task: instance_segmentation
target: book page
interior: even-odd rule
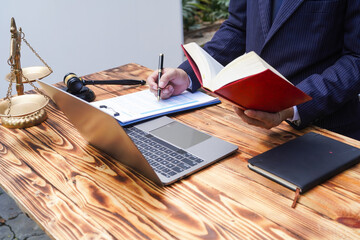
[[[195,43],[189,43],[183,46],[194,61],[197,65],[199,69],[201,75],[203,86],[207,88],[212,85],[216,76],[224,67],[218,62],[202,48],[198,45]]]
[[[92,105],[115,117],[118,120],[124,123],[131,121],[148,117],[178,110],[185,110],[188,108],[195,106],[200,106],[218,99],[199,91],[192,93],[186,91],[179,95],[163,100],[158,101],[154,94],[147,90],[141,91],[112,98],[89,103]]]
[[[214,90],[218,89],[225,85],[237,80],[253,75],[266,70],[265,66],[262,63],[255,55],[254,51],[243,55],[237,58],[230,63],[220,72],[216,78],[216,82],[214,85]]]
[[[298,187],[301,191],[301,188],[273,174],[260,168],[249,163],[248,166],[250,169],[270,178],[271,179],[295,191]]]
[[[256,74],[264,71],[269,69],[276,74],[282,78],[287,81],[285,77],[284,77],[277,71],[254,52],[248,52],[234,60],[226,66],[223,69],[218,75],[215,80],[215,84],[213,86],[212,92],[213,91],[222,87],[234,81]]]
[[[265,67],[269,69],[276,74],[288,82],[293,85],[290,81],[289,81],[279,72],[265,61],[260,57],[259,58],[260,60]]]

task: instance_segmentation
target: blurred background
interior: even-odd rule
[[[26,39],[39,54],[50,66],[54,72],[43,80],[53,84],[62,80],[64,75],[69,72],[73,72],[80,76],[115,67],[132,62],[137,63],[156,70],[159,52],[165,54],[165,67],[177,67],[184,59],[180,44],[194,41],[202,45],[210,39],[223,20],[227,18],[228,0],[156,0],[152,1],[140,0],[127,1],[123,0],[106,0],[102,1],[92,0],[64,0],[60,1],[34,0],[30,1],[24,0],[2,0],[0,6],[0,98],[5,98],[9,83],[3,78],[10,72],[10,67],[7,63],[10,51],[10,19],[14,17],[18,28],[21,27]],[[21,66],[24,67],[44,65],[22,41],[21,54]],[[24,89],[29,91],[32,87],[27,84]],[[14,84],[12,94],[16,94]]]

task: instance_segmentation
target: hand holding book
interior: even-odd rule
[[[296,105],[309,101],[312,98],[296,87],[277,71],[263,60],[254,52],[247,53],[237,58],[224,67],[219,63],[203,49],[195,43],[190,43],[182,46],[185,54],[188,60],[203,88],[216,94],[228,100],[244,110],[249,109],[275,113]]]
[[[239,108],[236,106],[234,106],[234,110],[243,121],[249,124],[267,129],[270,129],[277,126],[283,121],[287,119],[292,119],[294,114],[294,111],[292,107],[289,108],[276,113],[272,113],[260,111],[252,110],[243,110]]]

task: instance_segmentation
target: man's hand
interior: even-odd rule
[[[251,125],[252,125],[267,129],[270,129],[277,126],[283,121],[289,118],[293,118],[294,112],[292,107],[276,113],[270,113],[261,111],[251,110],[245,110],[245,111],[235,106],[234,107],[235,112],[240,116],[240,117],[243,121]]]
[[[181,69],[168,68],[164,68],[163,70],[163,74],[161,78],[159,83],[159,87],[162,89],[161,92],[161,96],[160,96],[162,99],[166,99],[174,95],[176,95],[180,94],[185,90],[187,89],[190,83],[189,77],[185,71]],[[157,96],[157,91],[158,85],[157,81],[158,75],[158,71],[156,70],[147,78],[147,82],[150,87],[150,91],[156,96]]]

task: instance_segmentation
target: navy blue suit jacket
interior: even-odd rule
[[[254,51],[258,54],[300,89],[311,96],[313,100],[297,106],[301,120],[300,128],[313,124],[347,135],[357,132],[360,140],[360,104],[358,95],[360,90],[360,0],[284,0],[273,23],[271,21],[271,0],[231,0],[229,7],[229,18],[224,22],[211,41],[204,45],[204,49],[222,64],[225,65],[245,52]],[[187,61],[178,66],[185,70],[194,81],[193,90],[201,87]]]

